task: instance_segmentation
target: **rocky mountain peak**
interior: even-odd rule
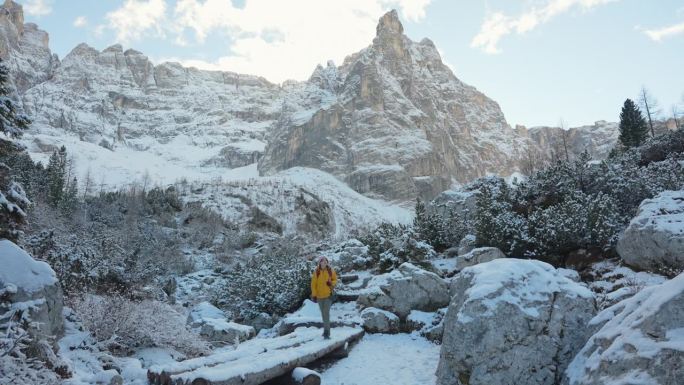
[[[6,0],[0,9],[1,17],[7,17],[15,26],[21,35],[23,32],[24,18],[23,7],[11,0]]]
[[[379,22],[376,28],[376,34],[378,37],[396,35],[403,35],[403,27],[399,19],[398,14],[396,10],[391,10],[382,16],[379,20]]]
[[[103,52],[110,52],[119,53],[123,53],[123,48],[121,44],[115,44],[106,48]]]

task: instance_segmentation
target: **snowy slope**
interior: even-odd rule
[[[190,190],[183,198],[187,201],[198,201],[222,214],[226,218],[240,225],[248,224],[254,217],[254,206],[281,224],[283,235],[305,234],[321,236],[330,235],[337,237],[346,235],[353,229],[374,226],[382,222],[407,223],[412,219],[412,209],[407,207],[369,198],[358,193],[331,175],[316,169],[296,167],[268,177],[257,177],[227,180],[221,183],[208,183]]]

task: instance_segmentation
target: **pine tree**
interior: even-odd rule
[[[26,223],[26,210],[30,203],[22,187],[11,178],[11,169],[0,161],[0,239],[5,238],[14,241],[21,235],[22,229]]]
[[[619,128],[620,132],[619,139],[620,143],[627,148],[639,146],[644,142],[648,135],[648,127],[644,118],[639,108],[631,99],[627,99],[624,103],[620,116],[620,121]]]
[[[63,214],[67,216],[71,216],[75,210],[77,206],[78,200],[78,183],[77,178],[74,177],[71,181],[66,187],[62,195],[61,199],[59,203],[59,207]]]
[[[57,207],[62,199],[66,184],[66,164],[67,156],[66,149],[63,145],[59,151],[54,151],[49,160],[47,168],[48,188],[47,194],[48,202],[55,207]]]
[[[10,92],[6,84],[9,76],[9,71],[5,64],[0,59],[0,132],[15,138],[20,137],[23,130],[27,129],[31,121],[26,116],[19,112],[9,96]]]
[[[424,203],[417,197],[415,208],[415,216],[413,224],[414,231],[418,236],[419,240],[426,242],[432,246],[436,250],[441,250],[447,247],[445,240],[446,226],[445,220],[438,215],[431,215],[427,213]]]

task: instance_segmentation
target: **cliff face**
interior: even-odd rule
[[[498,104],[475,89],[458,80],[443,63],[433,43],[426,38],[417,44],[404,36],[402,26],[395,11],[382,16],[378,25],[376,36],[371,46],[348,57],[341,67],[317,68],[310,80],[306,94],[289,96],[301,107],[309,107],[304,115],[301,108],[284,109],[259,165],[261,174],[268,174],[294,166],[303,166],[320,168],[343,179],[354,189],[368,195],[401,200],[410,199],[418,195],[429,199],[446,188],[454,181],[464,182],[489,173],[508,174],[516,170],[516,162],[525,143],[507,124]]]
[[[24,19],[22,6],[10,0],[6,0],[0,8],[0,58],[5,61],[12,74],[12,86],[20,94],[32,87],[48,80],[59,63],[57,57],[52,55],[49,48],[49,38],[47,32],[41,30],[33,23],[24,24]]]
[[[64,144],[76,151],[77,162],[99,174],[112,172],[117,182],[128,181],[150,171],[153,180],[172,181],[182,178],[214,178],[233,172],[229,170],[257,163],[260,175],[269,175],[298,165],[326,171],[367,196],[402,201],[433,197],[455,182],[465,182],[490,173],[507,175],[519,170],[531,151],[550,158],[559,136],[556,128],[510,129],[498,104],[471,86],[462,83],[442,61],[433,43],[427,39],[415,43],[405,36],[396,12],[392,11],[380,18],[372,45],[348,57],[341,66],[318,66],[308,81],[275,85],[260,77],[229,72],[197,70],[174,63],[154,64],[141,52],[115,45],[100,51],[85,44],[78,45],[61,61],[49,51],[49,35],[33,24],[24,24],[22,6],[8,0],[0,8],[0,55],[10,67],[16,96],[34,123],[23,139],[30,152],[43,159],[57,146]],[[570,135],[573,148],[588,148],[603,157],[614,133],[600,128],[579,128]]]
[[[607,157],[610,151],[617,143],[619,132],[618,124],[614,122],[598,121],[591,125],[577,127],[568,129],[564,134],[562,129],[558,127],[533,127],[529,129],[523,128],[519,130],[523,136],[527,136],[532,142],[533,148],[542,159],[551,160],[559,157],[564,158],[565,146],[567,144],[568,154],[572,159],[586,150],[595,159],[603,159]],[[565,145],[562,140],[565,136]]]

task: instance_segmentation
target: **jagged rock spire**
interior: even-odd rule
[[[399,35],[403,34],[403,27],[399,19],[398,14],[396,10],[391,10],[382,16],[379,20],[379,22],[376,28],[376,34],[379,38],[383,35]]]

